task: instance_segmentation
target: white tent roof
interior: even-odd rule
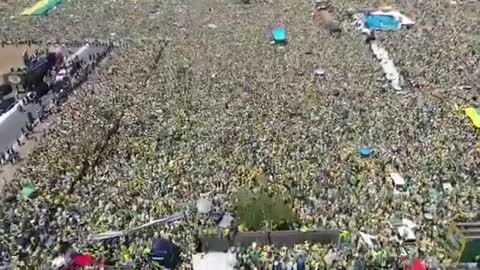
[[[194,254],[192,259],[193,269],[196,270],[233,270],[236,262],[236,258],[234,254],[230,253],[216,252],[210,252],[205,254],[201,253]]]

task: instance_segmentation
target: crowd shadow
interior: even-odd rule
[[[12,93],[13,89],[11,85],[7,84],[2,84],[4,85],[0,85],[0,97],[6,96]]]
[[[14,97],[10,97],[5,99],[2,98],[0,101],[0,114],[3,113],[4,113],[10,109],[11,108],[12,108],[16,101],[16,98]]]

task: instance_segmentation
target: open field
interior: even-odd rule
[[[20,67],[24,67],[23,60],[23,54],[26,50],[29,55],[35,51],[35,46],[17,45],[19,46],[7,45],[0,49],[0,85],[3,81],[3,74],[9,72],[12,67],[16,68]]]

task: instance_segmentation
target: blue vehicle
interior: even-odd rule
[[[6,74],[6,78],[8,82],[12,85],[16,85],[23,86],[18,88],[19,92],[31,91],[36,90],[40,96],[45,93],[45,88],[49,89],[45,85],[44,79],[55,66],[61,64],[63,57],[61,53],[55,52],[51,52],[46,55],[30,58],[25,52],[24,59],[25,68],[21,69],[14,70],[12,69],[10,73]]]
[[[55,65],[55,62],[51,55],[40,57],[31,60],[27,65],[26,72],[22,81],[23,85],[26,89],[31,89],[36,86],[38,86],[44,82],[44,77],[52,70]]]

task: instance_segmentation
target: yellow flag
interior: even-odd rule
[[[480,128],[480,108],[476,108],[470,107],[464,110],[467,117],[469,117],[475,127]]]

